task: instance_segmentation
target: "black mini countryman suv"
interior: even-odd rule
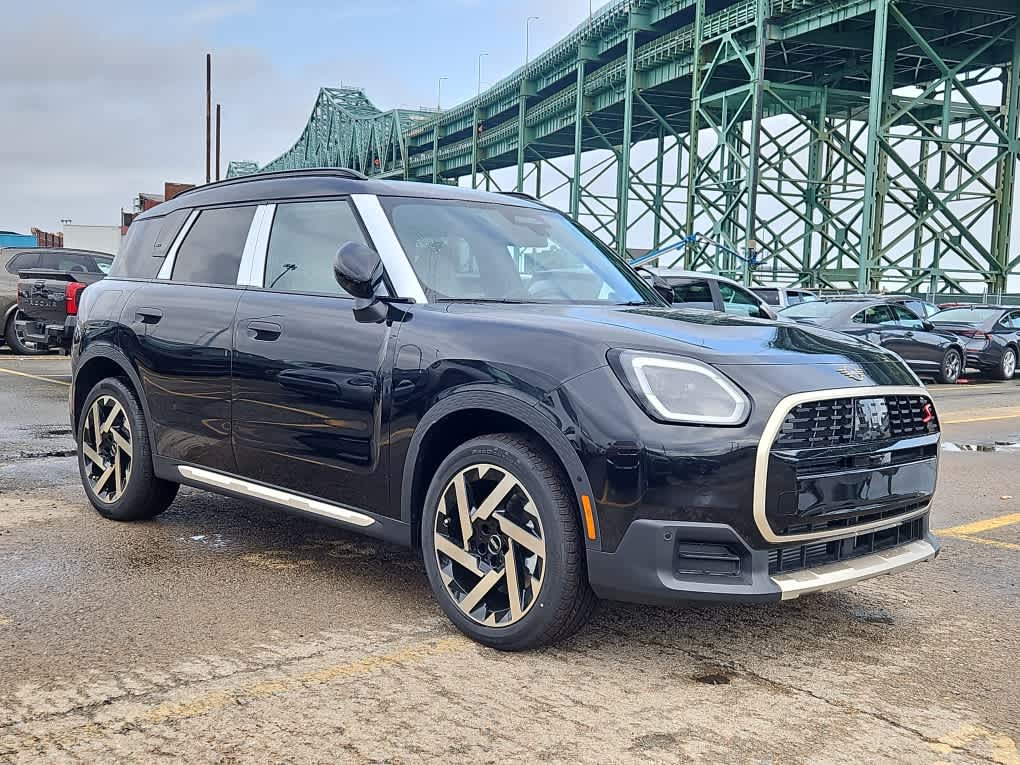
[[[935,557],[939,546],[928,530],[940,439],[938,417],[926,390],[899,358],[875,345],[825,330],[721,313],[675,309],[615,254],[563,214],[527,198],[432,185],[371,180],[343,169],[265,174],[199,187],[137,217],[108,277],[84,292],[74,339],[71,408],[85,493],[102,516],[123,521],[152,518],[167,509],[182,484],[287,509],[420,550],[434,596],[455,626],[479,642],[505,650],[522,650],[564,638],[582,627],[599,597],[664,605],[695,601],[777,601],[843,586]]]

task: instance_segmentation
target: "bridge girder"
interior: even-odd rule
[[[378,110],[358,88],[324,88],[297,143],[262,169],[251,163],[231,163],[227,177],[269,170],[341,165],[375,176],[496,188],[500,169],[516,175],[511,185],[561,206],[616,248],[659,245],[692,232],[707,234],[718,244],[691,245],[678,259],[689,268],[709,268],[745,277],[872,288],[880,283],[933,291],[955,290],[972,280],[1000,292],[1020,264],[1011,240],[1017,166],[1020,154],[1020,15],[1011,0],[964,0],[934,3],[917,0],[737,0],[709,13],[703,0],[620,0],[605,7],[552,48],[475,98],[446,111]],[[768,258],[764,268],[751,274],[733,254],[754,250]],[[634,159],[645,141],[652,142],[651,158]]]

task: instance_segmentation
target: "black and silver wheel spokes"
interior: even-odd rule
[[[112,396],[102,396],[96,399],[86,416],[86,420],[83,427],[81,448],[84,459],[87,479],[95,496],[102,502],[113,503],[122,496],[130,478],[132,455],[132,447],[130,425],[124,407]]]
[[[508,470],[489,464],[478,464],[462,470],[451,479],[440,497],[434,536],[439,572],[448,591],[461,610],[472,619],[487,626],[506,626],[520,620],[536,602],[545,572],[545,541],[537,508],[521,482]]]

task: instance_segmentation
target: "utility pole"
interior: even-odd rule
[[[440,77],[438,83],[437,107],[437,111],[441,111],[441,103],[442,83],[450,78],[448,77]]]
[[[206,148],[205,167],[206,183],[211,182],[211,54],[207,52],[206,59]]]
[[[221,178],[221,104],[217,103],[216,108],[215,141],[215,178],[218,182]]]

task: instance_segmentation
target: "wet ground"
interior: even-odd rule
[[[67,361],[56,357],[20,360],[0,352],[0,761],[23,762],[418,762],[436,759],[452,762],[998,763],[1020,765],[1020,454],[1020,382],[934,387],[948,445],[934,516],[944,540],[938,561],[849,589],[773,606],[703,607],[673,610],[605,603],[580,636],[558,647],[522,655],[501,654],[475,645],[454,632],[433,602],[420,563],[413,553],[247,503],[185,489],[168,512],[151,523],[119,524],[103,521],[81,495],[66,421]]]

